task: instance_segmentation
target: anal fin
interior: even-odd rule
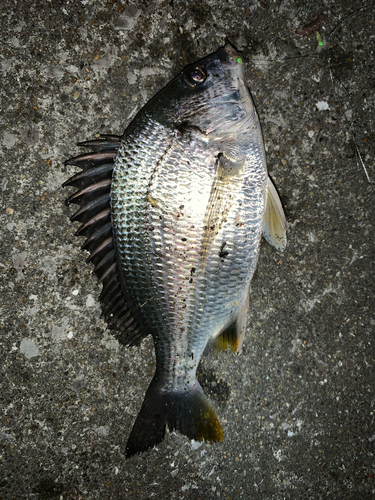
[[[236,321],[231,324],[215,341],[215,347],[220,350],[227,350],[228,343],[232,351],[237,354],[241,352],[247,325],[247,319],[249,304],[249,299],[248,295],[245,301],[241,308]]]

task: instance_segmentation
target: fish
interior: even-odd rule
[[[156,368],[126,445],[126,457],[146,451],[162,441],[167,427],[197,441],[219,442],[223,440],[222,427],[197,378],[197,368],[208,343],[240,354],[246,330],[250,283],[257,264],[262,236],[278,250],[285,249],[287,223],[279,195],[267,172],[265,149],[259,118],[246,83],[243,57],[228,43],[217,51],[188,66],[142,108],[128,126],[122,136],[107,135],[78,144],[90,150],[65,162],[80,168],[79,172],[63,184],[79,189],[65,201],[81,206],[70,219],[81,223],[76,235],[87,237],[82,248],[90,253],[88,260],[94,264],[94,271],[102,285],[100,300],[104,316],[119,342],[129,346],[137,345],[150,334],[153,339],[156,357]]]

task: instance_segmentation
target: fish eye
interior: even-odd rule
[[[184,77],[185,82],[190,86],[193,87],[199,85],[205,81],[207,77],[205,70],[201,67],[197,66],[185,72]]]
[[[198,83],[202,83],[205,79],[206,77],[203,71],[199,68],[195,68],[191,73],[190,75],[192,79]]]

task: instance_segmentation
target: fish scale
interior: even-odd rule
[[[220,221],[217,233],[211,236],[206,214],[218,172],[217,161],[217,146],[208,151],[205,142],[198,138],[194,140],[194,156],[190,155],[192,147],[187,140],[176,140],[162,135],[166,144],[163,149],[153,148],[149,150],[142,147],[145,143],[143,131],[137,130],[126,138],[117,157],[112,189],[112,209],[117,243],[128,287],[137,291],[137,299],[142,307],[142,317],[147,318],[151,328],[159,340],[157,350],[166,351],[158,369],[167,372],[170,386],[176,388],[182,372],[185,380],[195,380],[195,371],[208,339],[218,334],[238,312],[248,290],[238,286],[239,279],[248,284],[256,264],[257,254],[256,249],[260,241],[263,207],[263,196],[261,187],[265,182],[265,171],[261,172],[257,177],[259,195],[251,211],[251,198],[256,180],[252,172],[244,172],[223,183],[221,213],[213,203],[212,211]],[[224,267],[219,255],[219,245],[227,239],[240,257],[233,261],[227,258]],[[136,232],[131,228],[135,217],[126,205],[121,202],[125,199],[139,199],[136,207],[138,227]],[[247,207],[246,214],[242,213],[242,227],[236,227],[235,220],[242,211],[235,195],[240,196],[241,204]],[[128,142],[136,146],[136,155],[127,156]],[[221,301],[216,291],[223,287],[227,290]],[[193,363],[185,362],[186,352],[197,360]],[[185,217],[175,217],[183,204]],[[251,188],[246,191],[246,182],[251,173]],[[247,233],[250,225],[253,229],[253,243]],[[176,362],[177,353],[184,353],[181,363]],[[242,251],[242,241],[246,241],[247,254]],[[147,133],[153,125],[158,129],[157,124],[149,123]],[[146,203],[150,195],[155,203]],[[193,266],[196,270],[193,278],[190,273]],[[223,204],[229,206],[225,212]],[[133,258],[126,257],[130,252]]]
[[[197,368],[208,342],[216,339],[218,347],[240,351],[246,327],[249,287],[258,259],[261,235],[281,251],[286,245],[286,223],[280,200],[267,174],[264,146],[259,121],[245,81],[242,58],[228,45],[215,53],[188,67],[139,112],[122,137],[106,136],[81,144],[94,152],[73,158],[70,162],[83,170],[64,183],[80,189],[66,201],[82,206],[72,218],[83,223],[78,232],[88,238],[82,247],[88,249],[103,289],[100,297],[105,317],[121,342],[132,346],[150,333],[153,337],[156,355],[156,369],[125,449],[127,457],[146,450],[163,440],[167,426],[197,440],[219,441],[224,438],[221,426],[196,377]]]

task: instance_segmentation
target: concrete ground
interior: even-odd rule
[[[373,5],[362,0],[263,1],[217,0],[166,1],[138,0],[130,4],[117,1],[14,1],[1,1],[1,165],[0,318],[1,372],[0,499],[260,499],[375,499],[374,250],[374,39],[375,27]],[[139,348],[125,349],[112,337],[101,317],[97,299],[100,289],[67,217],[74,211],[63,204],[69,190],[61,190],[61,183],[76,170],[62,162],[81,151],[74,143],[92,138],[97,133],[122,133],[136,112],[185,65],[224,45],[226,37],[243,53],[249,85],[262,123],[267,148],[269,169],[281,195],[289,222],[288,245],[283,255],[263,242],[259,265],[252,283],[251,314],[242,355],[211,352],[201,361],[200,380],[224,428],[224,441],[218,444],[194,443],[179,434],[169,434],[157,448],[126,461],[123,449],[154,369],[153,345],[148,338]],[[315,34],[300,36],[294,31],[314,19],[322,11],[327,19],[319,32],[325,45],[320,48]],[[364,165],[372,183],[367,182]]]

